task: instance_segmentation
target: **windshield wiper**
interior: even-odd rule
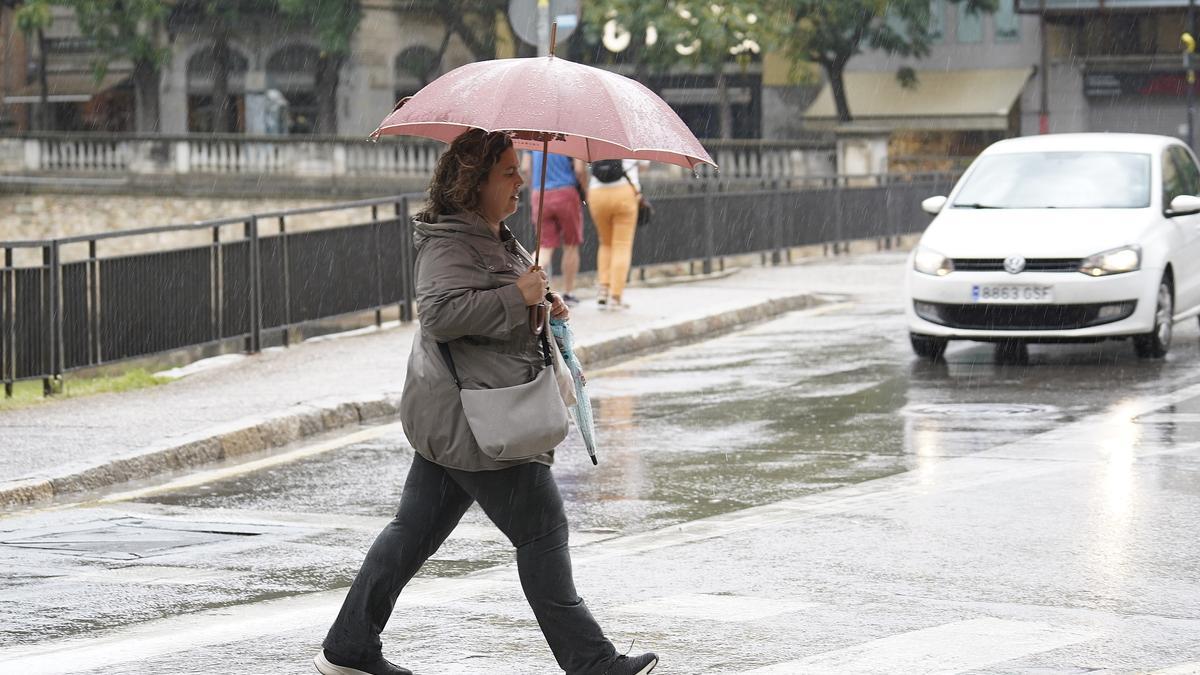
[[[955,203],[953,207],[958,208],[988,209],[1002,209],[1006,207],[976,203]]]

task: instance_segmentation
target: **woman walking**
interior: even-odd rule
[[[587,202],[599,238],[599,248],[597,256],[598,304],[601,309],[627,309],[623,294],[632,261],[632,252],[638,216],[640,187],[637,160],[605,160],[594,163],[587,191]]]
[[[482,452],[468,424],[455,383],[437,343],[447,343],[463,389],[500,389],[530,382],[543,366],[542,342],[529,331],[529,307],[540,303],[548,290],[545,273],[533,264],[502,221],[515,212],[523,180],[509,136],[475,129],[460,135],[438,161],[429,190],[429,202],[415,220],[417,302],[421,327],[412,347],[401,404],[401,419],[406,436],[417,452],[403,489],[397,513],[375,540],[314,663],[324,675],[412,675],[383,658],[380,637],[403,587],[440,546],[472,503],[476,503],[514,545],[522,588],[559,666],[570,675],[625,675],[649,673],[658,662],[653,653],[632,657],[618,655],[575,590],[568,546],[568,527],[561,497],[550,469],[554,452],[518,461],[497,461]],[[570,312],[559,296],[552,295],[551,315],[566,319]]]

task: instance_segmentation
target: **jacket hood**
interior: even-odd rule
[[[437,216],[435,222],[427,222],[417,218],[413,219],[414,235],[414,245],[418,250],[429,240],[442,237],[475,236],[493,238],[490,228],[484,219],[478,215],[473,213],[464,212],[453,214]]]

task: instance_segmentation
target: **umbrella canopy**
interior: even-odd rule
[[[693,170],[700,164],[717,165],[676,113],[658,96],[638,82],[618,74],[551,56],[531,58],[499,59],[468,64],[443,75],[396,108],[372,135],[415,135],[449,143],[469,128],[513,133],[515,147],[564,155],[589,162],[605,159],[636,159],[669,163]]]

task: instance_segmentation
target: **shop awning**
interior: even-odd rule
[[[129,77],[128,73],[109,73],[98,84],[91,73],[53,73],[48,75],[48,101],[52,103],[85,102],[98,94],[123,84]],[[34,82],[16,87],[5,95],[3,101],[8,104],[19,104],[38,103],[41,99],[40,83]]]
[[[1032,73],[1031,68],[941,71],[917,71],[918,82],[912,89],[901,86],[894,71],[851,71],[844,74],[848,105],[854,125],[883,129],[976,130],[1003,130],[1008,128],[1010,111]],[[845,126],[838,123],[835,104],[830,85],[827,81],[805,115],[806,126],[819,129]]]
[[[1085,12],[1120,10],[1137,10],[1141,11],[1167,9],[1186,9],[1189,5],[1189,0],[1017,0],[1017,11],[1024,13]]]

